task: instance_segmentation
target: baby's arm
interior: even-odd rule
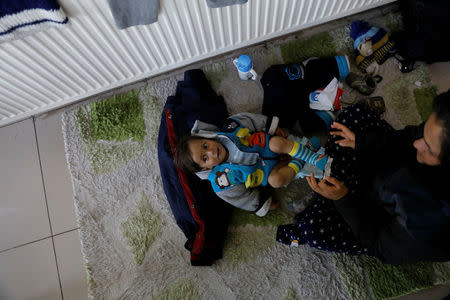
[[[240,113],[235,115],[231,116],[231,118],[237,120],[243,127],[248,128],[251,132],[262,131],[266,132],[270,135],[275,135],[276,131],[278,127],[279,120],[277,116],[269,117],[265,116],[265,115],[249,113]]]
[[[271,117],[267,117],[263,115],[259,114],[247,113],[241,113],[233,115],[229,118],[222,124],[222,128],[219,128],[212,124],[205,123],[198,120],[194,123],[193,127],[191,130],[191,134],[208,138],[215,138],[218,131],[226,131],[227,126],[231,126],[234,129],[233,120],[238,122],[242,127],[249,129],[250,133],[260,131],[268,133],[270,135],[275,135],[277,131],[279,120],[276,116]]]
[[[268,188],[261,187],[257,188],[246,188],[244,184],[239,184],[230,188],[216,193],[220,198],[232,205],[238,208],[249,211],[253,211],[257,215],[261,217],[265,216],[270,208],[272,201]]]

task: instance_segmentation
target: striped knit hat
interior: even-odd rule
[[[357,20],[359,21],[354,21],[351,25],[351,30],[350,35],[354,41],[354,50],[356,58],[356,62],[358,66],[361,70],[365,71],[370,64],[375,61],[380,65],[386,61],[386,59],[390,57],[395,50],[395,46],[394,42],[389,39],[389,34],[384,29],[377,27],[371,26],[365,21]],[[357,47],[361,44],[367,41],[367,40],[371,40],[373,53],[369,56],[362,56]]]

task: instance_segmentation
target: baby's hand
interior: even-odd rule
[[[275,132],[276,137],[277,136],[281,136],[282,137],[287,138],[288,135],[287,134],[284,130],[279,127],[278,126]]]
[[[272,202],[269,209],[271,210],[275,210],[276,209],[280,206],[281,203],[278,199],[277,201],[273,200],[273,199],[272,197]]]

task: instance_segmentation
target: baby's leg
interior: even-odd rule
[[[297,142],[278,136],[273,136],[269,141],[269,146],[270,150],[276,153],[281,154],[288,154],[294,158],[302,160],[314,165],[321,170],[324,170],[329,156],[317,154],[306,147],[302,145]]]
[[[280,136],[274,136],[270,138],[269,143],[269,149],[274,152],[278,154],[288,154],[292,149],[294,145],[294,141],[288,139]]]
[[[269,185],[275,188],[279,188],[291,182],[292,180],[303,166],[303,162],[294,159],[290,161],[281,161],[274,167],[269,175],[268,180]]]

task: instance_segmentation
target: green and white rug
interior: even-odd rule
[[[398,267],[389,266],[367,256],[353,257],[318,251],[307,246],[289,247],[276,242],[275,236],[277,225],[293,222],[293,216],[284,208],[271,212],[263,219],[239,210],[234,213],[225,245],[223,258],[210,267],[190,267],[189,254],[183,247],[185,238],[176,224],[163,191],[157,157],[157,137],[163,103],[167,97],[175,92],[176,83],[184,75],[179,73],[165,80],[152,80],[141,89],[111,98],[74,106],[62,115],[66,155],[73,184],[75,207],[91,296],[95,299],[382,299],[396,297],[450,280],[450,265],[425,263]],[[400,73],[394,62],[388,61],[382,66],[381,75],[385,78],[374,94],[385,96],[388,110],[384,117],[397,129],[406,124],[417,124],[428,115],[435,88],[430,85],[426,66],[420,66],[413,72],[405,75]],[[263,47],[248,49],[257,70],[261,72],[271,64],[302,60],[298,53],[310,56],[343,54],[348,50],[347,27],[327,33],[323,33],[305,40],[289,40]],[[231,113],[246,111],[261,112],[262,91],[257,82],[241,82],[237,78],[230,58],[210,62],[204,70],[214,89],[224,96]],[[298,182],[278,191],[277,196],[285,202],[297,200],[304,192],[304,183]],[[347,88],[343,98],[350,103],[359,96]],[[315,44],[320,45],[320,53],[309,53]],[[309,44],[307,52],[302,50],[305,44]]]

